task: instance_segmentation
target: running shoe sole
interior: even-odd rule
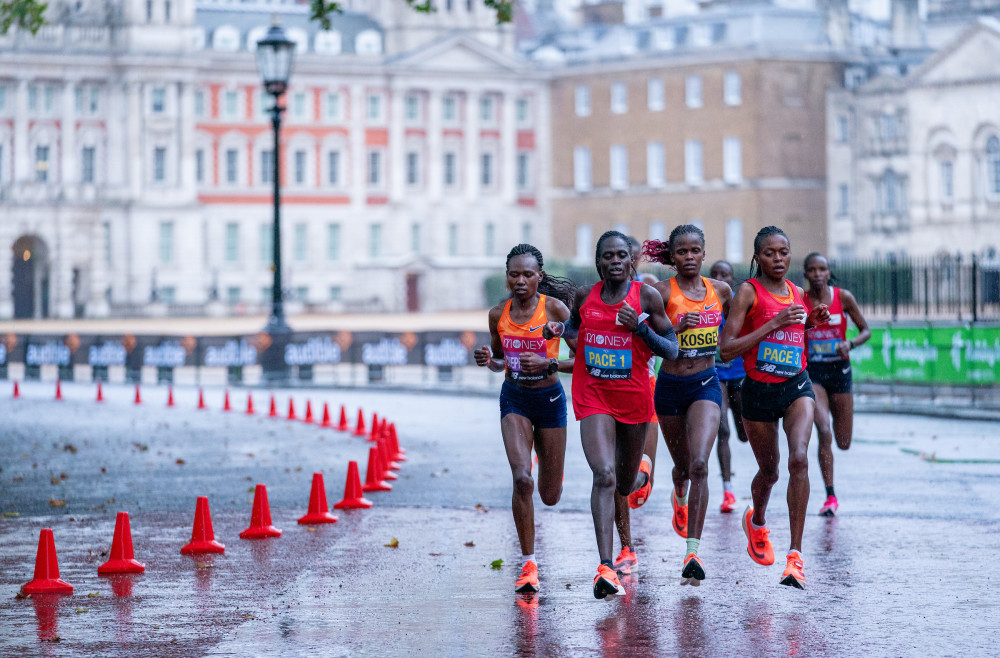
[[[752,510],[749,506],[744,512],[742,516],[741,524],[748,541],[747,548],[747,553],[755,562],[764,566],[768,566],[774,563],[773,556],[770,562],[760,562],[766,557],[763,555],[755,555],[752,542],[750,538],[750,529],[748,525],[748,518],[752,515]]]
[[[619,585],[617,586],[612,582],[600,576],[594,585],[594,596],[598,599],[603,599],[609,596],[618,595],[625,595],[626,593],[625,589]]]
[[[691,579],[698,581],[704,580],[706,576],[703,566],[695,560],[690,560],[685,566],[682,572],[682,578]]]
[[[516,593],[528,594],[535,593],[539,592],[539,588],[530,583],[525,583],[525,584],[515,588]]]
[[[790,574],[790,575],[784,577],[780,582],[781,585],[789,586],[803,590],[805,590],[804,583],[800,582],[796,577]]]

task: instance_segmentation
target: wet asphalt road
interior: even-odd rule
[[[839,518],[808,517],[804,545],[807,591],[778,586],[788,531],[783,478],[776,486],[767,518],[779,563],[762,568],[748,558],[738,515],[720,515],[721,488],[716,460],[710,463],[711,504],[700,549],[709,577],[699,589],[678,585],[684,542],[671,530],[666,452],[661,443],[658,484],[648,504],[632,516],[640,563],[622,598],[597,602],[590,591],[597,555],[589,509],[590,475],[579,445],[578,424],[571,423],[564,496],[554,509],[535,503],[542,593],[528,600],[512,594],[520,556],[510,511],[510,477],[499,436],[497,399],[362,391],[278,391],[281,412],[293,393],[300,415],[307,399],[346,405],[353,423],[359,406],[394,419],[409,457],[392,492],[367,494],[376,504],[370,511],[337,512],[340,522],[311,531],[294,521],[306,511],[312,471],[324,472],[330,505],[342,496],[347,460],[358,460],[364,477],[368,442],[301,422],[244,416],[245,391],[233,392],[234,413],[221,413],[222,390],[206,390],[209,411],[195,411],[196,390],[178,389],[176,409],[164,408],[166,390],[146,387],[143,406],[132,405],[132,388],[106,387],[107,403],[96,405],[91,386],[66,384],[64,402],[52,402],[52,384],[22,385],[23,400],[0,397],[0,546],[0,655],[399,655],[417,652],[440,655],[993,655],[1000,610],[1000,450],[996,424],[901,416],[859,415],[853,449],[836,454]],[[62,577],[76,587],[72,597],[15,599],[19,586],[30,578],[41,527],[54,528]],[[98,578],[119,509],[130,512],[136,557],[148,567],[143,576]],[[209,559],[180,556],[179,549],[189,540],[196,495],[209,495],[217,538],[227,546],[226,554]],[[285,531],[280,539],[253,542],[236,537],[249,523],[253,484],[267,483],[274,523]],[[733,440],[734,483],[741,508],[747,504],[755,466],[749,448]],[[812,449],[810,511],[818,510],[824,492]],[[267,400],[255,393],[258,411]]]

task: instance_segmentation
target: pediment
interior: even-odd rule
[[[490,74],[503,73],[515,73],[521,71],[522,65],[518,60],[496,51],[471,37],[459,37],[447,40],[413,52],[402,55],[393,61],[394,66],[412,71],[477,73]]]
[[[931,57],[914,75],[914,84],[928,84],[951,83],[1000,77],[1000,24],[993,25],[994,22],[980,21],[961,34],[950,44]]]

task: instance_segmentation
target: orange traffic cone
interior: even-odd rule
[[[358,465],[356,461],[350,461],[348,467],[347,476],[345,486],[344,498],[333,506],[336,509],[363,509],[372,508],[373,502],[363,497],[362,487],[360,479]]]
[[[388,453],[388,444],[383,440],[376,441],[376,447],[379,453],[380,462],[383,469],[383,479],[390,481],[398,480],[398,476],[392,471],[399,470],[399,465],[391,461],[391,457]]]
[[[199,389],[199,393],[198,404],[197,409],[202,410],[207,409],[207,406],[205,402],[203,393],[203,389]]]
[[[223,553],[225,549],[224,545],[215,540],[214,532],[211,519],[208,497],[201,496],[197,498],[197,502],[191,541],[181,549],[181,554],[216,553]]]
[[[281,536],[282,531],[273,526],[265,484],[257,484],[256,486],[250,526],[239,534],[240,539],[260,539]]]
[[[345,406],[341,405],[339,422],[336,429],[340,431],[349,431],[349,426]],[[15,384],[16,387],[16,381]]]
[[[320,426],[326,428],[332,426],[331,418],[330,416],[328,404],[324,402],[323,407],[323,411],[322,420]]]
[[[398,438],[394,422],[389,425],[388,431],[390,443],[395,453],[394,460],[401,462],[406,461],[405,451],[400,448]]]
[[[72,594],[73,586],[60,579],[58,563],[52,529],[41,529],[37,551],[35,568],[33,580],[20,587],[22,595],[37,594]]]
[[[379,422],[379,418],[377,413],[373,413],[373,416],[370,433],[369,432],[368,440],[373,442],[378,440],[378,436]]]
[[[56,383],[55,400],[59,400],[59,401],[63,400],[61,389],[61,381],[57,379]]]
[[[369,452],[369,458],[367,468],[366,481],[362,487],[362,492],[381,491],[392,491],[392,486],[383,479],[384,470],[381,463],[378,447],[372,446]]]
[[[13,393],[12,397],[15,399],[19,399],[21,396],[19,388],[19,384],[17,380],[15,380],[13,384]]]
[[[254,415],[255,411],[253,402],[252,393],[248,393],[246,412],[247,415]]]
[[[367,435],[367,431],[365,425],[363,411],[359,409],[356,429],[354,431],[354,435],[363,437]]]
[[[289,401],[287,420],[297,420],[297,418],[294,407],[294,401],[291,397]]]
[[[229,393],[228,389],[226,389],[224,395],[224,402],[223,411],[228,412],[232,411]]]
[[[135,389],[134,404],[138,405],[142,403],[140,389],[140,384],[136,383]]]
[[[134,559],[133,545],[128,512],[118,512],[109,560],[98,567],[98,575],[121,573],[141,573],[145,572],[145,566]]]
[[[323,476],[321,473],[314,473],[313,476],[308,510],[307,514],[298,519],[298,524],[310,525],[313,524],[328,524],[337,522],[337,518],[329,512]]]
[[[305,414],[304,423],[314,423],[314,418],[311,405],[311,401],[307,400],[306,410]]]
[[[171,385],[168,389],[168,393],[167,408],[175,406],[174,394]]]
[[[268,416],[272,418],[278,417],[277,407],[275,398],[273,394],[270,397],[270,406]]]
[[[97,387],[96,402],[105,402],[102,388],[102,382],[99,380],[97,383]]]

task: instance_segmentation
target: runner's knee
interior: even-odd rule
[[[521,474],[514,477],[514,490],[516,495],[524,497],[529,497],[533,494],[534,488],[534,479],[529,475]]]
[[[708,467],[706,461],[701,459],[696,459],[691,462],[689,468],[690,478],[693,480],[702,480],[708,477]]]
[[[616,485],[616,479],[614,469],[614,465],[607,465],[593,469],[593,484],[595,488],[614,488]]]
[[[794,450],[789,454],[788,461],[788,470],[791,475],[800,475],[807,474],[808,470],[808,457],[805,450]]]

